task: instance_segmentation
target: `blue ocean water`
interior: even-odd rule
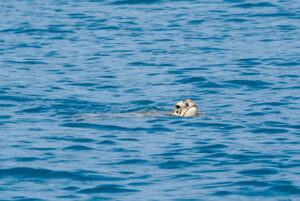
[[[13,0],[0,2],[0,149],[0,200],[300,200],[300,8],[300,2],[296,0],[197,0],[86,0],[46,1]],[[210,117],[184,118],[158,115],[171,112],[175,102],[189,97],[196,102],[200,111]],[[142,116],[146,111],[155,111],[154,115]]]

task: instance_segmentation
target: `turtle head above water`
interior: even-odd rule
[[[188,117],[193,116],[198,116],[198,110],[196,105],[193,101],[189,99],[187,99],[177,102],[175,106],[174,107],[172,114],[174,116],[184,116]]]

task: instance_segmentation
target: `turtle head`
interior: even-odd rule
[[[198,116],[198,110],[196,105],[193,101],[189,99],[187,99],[177,102],[175,106],[174,107],[172,114],[174,116],[188,116],[186,117],[193,116]]]

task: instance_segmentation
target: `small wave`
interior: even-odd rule
[[[97,144],[106,145],[114,145],[117,143],[115,141],[109,140],[104,140],[102,141],[97,143]]]
[[[64,148],[64,150],[78,150],[76,151],[85,150],[90,150],[94,149],[86,146],[78,145],[72,145],[74,146],[69,146]]]
[[[277,6],[268,2],[260,2],[258,3],[246,3],[234,5],[234,7],[244,8],[249,9],[247,8],[251,8],[260,7],[258,8],[263,7],[275,7]]]
[[[252,130],[253,133],[264,133],[269,134],[284,133],[288,133],[289,131],[290,130],[282,129],[266,128],[262,128],[258,129]]]
[[[39,106],[37,107],[30,108],[28,109],[24,109],[16,112],[19,113],[40,113],[48,111],[48,108],[43,107]]]
[[[159,168],[164,169],[179,169],[194,166],[192,165],[196,165],[194,163],[185,161],[180,161],[176,160],[178,161],[170,161],[158,164]]]
[[[160,0],[118,0],[120,1],[116,1],[111,4],[115,5],[119,5],[134,4],[151,4],[160,2]]]
[[[271,185],[270,183],[266,182],[259,181],[253,180],[249,180],[251,181],[241,181],[233,183],[232,185],[241,186],[251,186],[262,187],[266,187]]]
[[[249,105],[251,106],[257,106],[261,105],[274,106],[280,106],[290,104],[287,102],[266,102],[262,103],[257,103]]]
[[[115,164],[126,165],[132,165],[143,164],[149,161],[145,160],[139,159],[128,159],[130,160],[125,160],[117,163]]]
[[[133,189],[129,189],[125,188],[121,185],[105,184],[107,185],[101,185],[94,188],[89,188],[78,191],[80,193],[84,193],[88,194],[93,193],[103,193],[107,194],[112,193],[126,193],[135,192],[139,192],[139,190]]]
[[[27,102],[32,101],[35,99],[28,98],[17,96],[8,96],[2,95],[1,97],[0,95],[0,100],[8,101],[19,102]]]
[[[292,185],[277,185],[270,187],[266,192],[266,193],[273,192],[275,194],[287,195],[300,194],[300,188],[296,186]]]
[[[85,123],[65,123],[60,125],[65,127],[80,128],[87,128],[101,130],[105,130],[110,131],[114,130],[121,131],[146,131],[149,129],[137,127],[136,128],[120,127],[122,126],[106,125],[97,124]]]
[[[79,174],[66,171],[56,171],[45,169],[40,169],[24,167],[19,167],[15,168],[5,169],[0,169],[0,177],[7,177],[30,178],[51,179],[68,179],[82,181],[93,181],[97,180],[106,181],[111,181],[122,180],[121,178],[102,176],[97,176],[99,175],[91,176],[84,176]]]
[[[176,82],[184,84],[193,83],[202,82],[207,80],[206,78],[202,77],[188,77],[190,78],[185,78],[175,81]]]
[[[35,33],[39,34],[44,33],[74,33],[74,31],[70,30],[53,29],[38,29],[28,28],[30,29],[24,28],[19,28],[15,29],[8,29],[0,30],[0,32],[13,32],[17,34],[22,33]]]
[[[45,160],[43,159],[42,159],[34,157],[19,157],[14,159],[17,161],[26,162],[30,162],[40,160]]]
[[[262,168],[264,169],[259,169],[247,170],[241,171],[238,173],[245,175],[256,176],[269,175],[278,174],[278,171],[274,169]]]
[[[245,86],[251,88],[257,88],[255,89],[261,88],[265,88],[270,85],[273,85],[270,83],[258,80],[229,80],[231,81],[227,81],[226,83],[233,84],[237,86]]]

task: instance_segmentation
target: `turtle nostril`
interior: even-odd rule
[[[174,106],[178,109],[181,107],[178,105]]]

